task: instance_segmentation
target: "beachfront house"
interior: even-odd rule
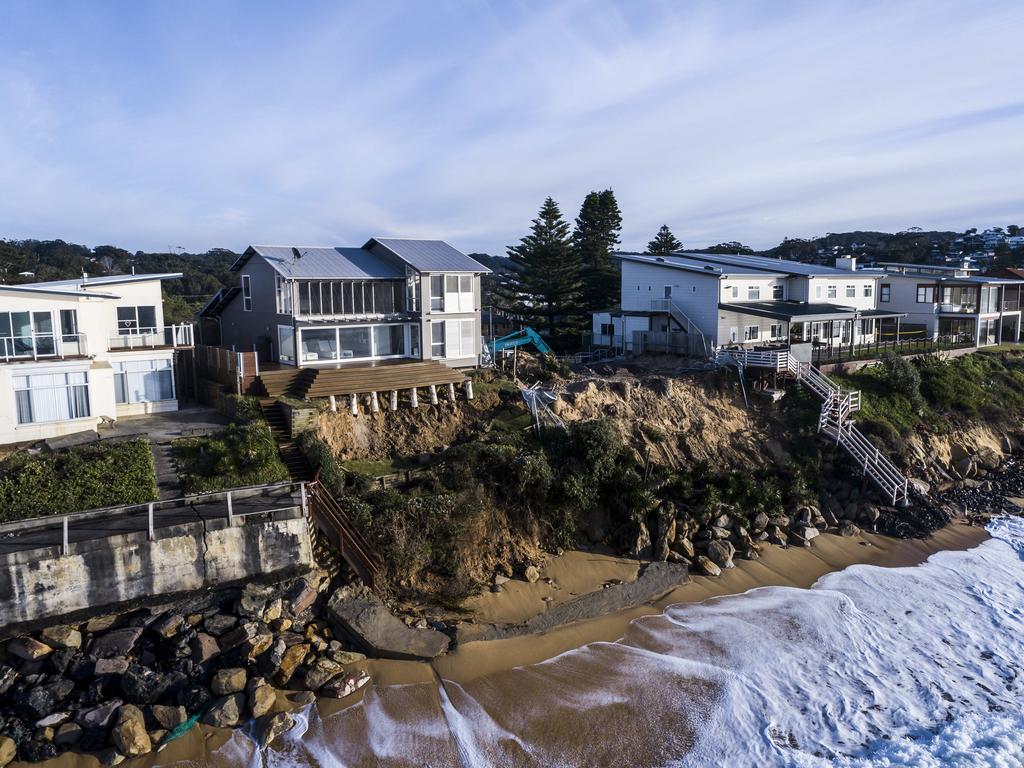
[[[243,352],[255,352],[262,370],[276,366],[317,369],[390,364],[417,361],[437,361],[454,368],[478,366],[481,352],[480,277],[490,270],[443,241],[387,238],[372,238],[361,247],[250,246],[230,269],[237,275],[237,283],[219,292],[200,313],[202,343]]]
[[[958,265],[953,266],[897,263],[880,263],[875,271],[879,276],[878,305],[905,314],[898,333],[903,340],[922,339],[977,346],[987,346],[1005,342],[1018,342],[1021,334],[1021,288],[1024,278],[1011,272],[994,271],[983,275],[976,269]]]
[[[856,258],[838,258],[834,267],[748,255],[685,253],[662,256],[633,253],[617,253],[621,266],[620,306],[593,315],[593,343],[635,353],[670,352],[705,356],[722,347],[789,346],[799,356],[809,360],[812,350],[823,351],[874,343],[884,323],[895,323],[901,311],[877,305],[879,275],[856,269]]]
[[[161,282],[182,277],[177,273],[88,277],[49,282],[0,286],[0,431],[0,443],[20,443],[93,429],[102,421],[125,416],[176,410],[175,353],[192,346],[192,324],[166,325],[163,316]]]

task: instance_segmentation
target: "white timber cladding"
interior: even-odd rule
[[[794,287],[794,299],[811,303],[832,304],[860,309],[875,309],[877,300],[877,276],[866,276],[861,273],[851,272],[849,276],[841,275],[811,276],[800,280],[805,283],[802,289],[798,286]],[[807,292],[807,298],[802,294]]]
[[[713,334],[717,324],[717,316],[720,275],[681,270],[667,266],[623,260],[621,280],[621,307],[624,312],[652,312],[653,300],[663,300],[669,293],[673,301],[700,329],[705,335]]]
[[[789,291],[786,278],[782,278],[746,276],[724,276],[721,282],[720,301],[724,303],[782,300],[789,299]]]

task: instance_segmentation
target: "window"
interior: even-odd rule
[[[784,296],[784,286],[780,284],[777,284],[772,286],[773,298],[775,300],[783,300]]]
[[[173,367],[170,360],[137,360],[114,363],[115,401],[119,404],[162,401],[174,399]]]
[[[604,336],[615,336],[615,328],[613,323],[601,323],[600,326],[599,335]]]
[[[827,285],[827,296],[829,299],[833,299],[837,298],[837,285]]]
[[[473,319],[447,320],[444,325],[445,358],[463,358],[475,356],[477,352],[475,328],[475,321]]]
[[[14,377],[13,382],[16,406],[17,420],[19,424],[35,423],[85,418],[90,416],[87,371],[66,373],[36,374]]]
[[[747,341],[757,340],[759,337],[759,326],[755,325],[751,325],[744,328],[744,340]]]
[[[444,275],[430,275],[430,311],[444,311],[445,307],[444,302],[445,298],[444,293],[445,284]]]
[[[748,286],[747,291],[747,301],[758,301],[760,298],[760,286]]]
[[[443,322],[433,322],[431,325],[431,357],[437,359],[445,357],[445,326]]]
[[[338,347],[337,328],[307,328],[301,330],[302,360],[307,361],[333,360],[338,359]],[[360,331],[365,329],[350,329]],[[355,356],[351,354],[347,357]]]
[[[275,274],[275,290],[277,313],[289,315],[292,314],[292,296],[291,283],[287,282],[280,274]]]
[[[935,287],[932,285],[917,285],[917,294],[916,299],[917,303],[934,303],[935,297]]]
[[[738,328],[734,327],[730,327],[730,342],[735,343],[738,339]]]
[[[444,298],[442,311],[451,312],[469,312],[474,310],[473,280],[471,275],[444,275]]]
[[[77,310],[71,309],[69,310],[60,310],[59,316],[60,318],[60,331],[63,342],[74,342],[78,340]]]
[[[823,293],[822,286],[820,285],[816,285],[815,288],[815,297],[819,299],[822,298]]]
[[[241,275],[241,285],[243,301],[243,311],[252,311],[252,303],[251,280],[250,275]]]
[[[731,286],[731,298],[735,299],[738,298],[738,290],[739,292],[738,286]]]
[[[776,339],[783,338],[783,325],[780,323],[772,323],[770,330],[770,339]]]
[[[405,328],[401,325],[383,325],[373,327],[374,357],[383,357],[400,356],[405,354]]]
[[[874,332],[874,319],[861,319],[861,325],[860,332],[861,336],[871,336]]]
[[[295,363],[295,341],[294,330],[292,326],[278,325],[278,356],[281,361]]]
[[[873,284],[869,283],[863,286],[863,295],[865,298],[869,298],[873,296]]]
[[[338,353],[341,359],[373,357],[372,340],[372,327],[366,327],[344,328],[338,329]],[[305,332],[303,332],[303,342],[305,345]]]
[[[845,294],[846,298],[856,298],[856,285],[845,285]]]
[[[880,284],[880,293],[879,298],[880,302],[884,303],[888,303],[890,301],[891,293],[891,284]]]
[[[118,331],[119,335],[143,334],[156,332],[156,312],[154,306],[123,306],[117,308]]]
[[[56,343],[54,333],[53,318],[50,312],[26,312],[0,312],[0,358],[19,357],[31,357],[56,354]]]

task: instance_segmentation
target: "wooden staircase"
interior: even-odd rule
[[[273,435],[278,447],[279,456],[286,467],[292,480],[296,482],[308,481],[312,479],[312,473],[309,465],[304,455],[295,441],[290,434],[288,423],[280,404],[274,399],[260,399],[260,407],[264,418],[267,422]]]

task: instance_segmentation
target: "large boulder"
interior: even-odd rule
[[[311,650],[309,644],[297,644],[287,648],[284,653],[279,667],[273,676],[273,680],[276,685],[283,687],[288,684],[296,670],[304,660]]]
[[[142,627],[128,627],[123,629],[115,630],[95,638],[92,642],[89,650],[92,655],[98,658],[110,658],[128,655],[143,631]]]
[[[137,664],[131,664],[121,679],[121,688],[127,701],[136,704],[152,704],[161,698],[167,691],[171,683],[170,677]]]
[[[253,736],[259,746],[265,750],[273,741],[293,727],[295,722],[292,716],[287,712],[277,712],[279,713],[264,715],[256,720],[253,729]]]
[[[186,722],[188,715],[184,706],[154,705],[150,710],[154,720],[164,729],[170,731]]]
[[[733,558],[735,551],[735,547],[729,541],[721,540],[714,540],[709,543],[707,551],[707,557],[715,564],[721,568],[730,568],[734,567]]]
[[[10,641],[7,645],[7,651],[10,655],[26,661],[33,661],[46,657],[54,651],[52,647],[33,638],[25,636],[16,638]]]
[[[243,691],[246,688],[247,678],[246,670],[244,668],[237,667],[219,670],[215,673],[212,679],[210,686],[212,693],[217,696],[225,696]]]
[[[145,727],[145,720],[142,711],[130,703],[120,708],[116,725],[111,732],[111,741],[120,753],[128,757],[133,757],[149,753],[152,749],[152,744],[148,733]]]
[[[305,686],[311,690],[318,690],[334,678],[341,674],[344,670],[341,665],[325,657],[322,657],[317,659],[309,669],[305,672]]]
[[[115,715],[121,707],[123,703],[121,699],[113,699],[91,708],[80,711],[76,717],[76,722],[85,729],[97,729],[106,728],[110,723]]]
[[[253,718],[258,718],[270,712],[276,703],[277,697],[276,689],[265,683],[264,684],[255,686],[249,691],[248,698],[248,703],[251,714]]]
[[[237,726],[243,718],[242,714],[246,699],[243,694],[233,694],[217,700],[210,708],[202,718],[202,722],[208,725],[225,728]]]
[[[721,575],[721,569],[714,563],[706,557],[700,554],[696,559],[696,564],[699,569],[704,575],[709,576],[716,577]]]
[[[65,625],[47,627],[40,632],[40,638],[48,645],[55,648],[80,648],[82,644],[82,636],[80,632],[73,627]]]
[[[652,545],[650,533],[644,521],[637,524],[635,537],[632,542],[629,552],[631,556],[638,558],[646,557],[650,554]]]
[[[367,684],[370,679],[368,674],[364,671],[360,671],[344,675],[336,678],[326,685],[321,690],[321,694],[327,696],[334,698],[342,698],[347,697]]]
[[[13,761],[17,754],[17,746],[13,739],[7,736],[0,735],[0,768],[6,766]]]
[[[333,594],[328,603],[327,614],[336,631],[349,636],[360,646],[377,656],[398,659],[429,660],[446,652],[449,644],[448,636],[433,629],[413,629],[395,617],[379,599],[367,590],[341,588]]]
[[[308,581],[304,579],[300,579],[288,589],[285,595],[286,603],[289,613],[294,616],[299,614],[311,607],[316,598],[318,593]]]

